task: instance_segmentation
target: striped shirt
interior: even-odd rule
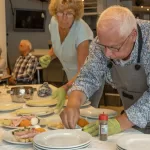
[[[24,56],[19,56],[19,57],[16,61],[15,66],[13,70],[12,76],[17,80],[30,81],[32,81],[33,77],[34,79],[34,74],[36,70],[37,65],[38,63],[37,58],[30,53],[28,55]]]

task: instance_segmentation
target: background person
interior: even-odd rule
[[[149,91],[150,82],[150,22],[142,20],[136,20],[134,16],[130,10],[124,7],[118,6],[113,6],[106,9],[100,16],[97,23],[97,37],[95,38],[90,46],[90,54],[86,61],[86,62],[75,82],[70,90],[70,94],[67,106],[61,114],[61,118],[66,128],[74,128],[76,124],[80,114],[79,109],[81,104],[85,102],[98,88],[102,86],[102,82],[105,80],[110,84],[117,89],[122,101],[125,110],[124,114],[113,119],[108,119],[108,129],[109,135],[121,132],[135,125],[144,130],[142,131],[149,134],[150,112],[150,89]],[[98,135],[98,124],[94,123],[89,125],[84,128],[85,131],[90,133],[93,135]]]
[[[19,45],[19,49],[20,55],[16,61],[12,74],[11,78],[9,78],[9,84],[16,85],[18,83],[24,84],[28,84],[32,83],[38,62],[36,57],[31,54],[30,52],[32,48],[32,46],[29,40],[21,40]]]

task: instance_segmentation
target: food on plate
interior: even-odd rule
[[[14,127],[27,127],[38,124],[39,120],[38,122],[39,119],[34,116],[22,116],[17,118],[11,119],[1,119],[1,125],[5,126]]]
[[[3,125],[8,126],[12,124],[12,120],[8,119],[3,119],[1,123]]]
[[[25,119],[21,121],[19,125],[21,127],[26,127],[31,126],[31,121],[27,119]]]
[[[50,128],[63,129],[64,129],[64,124],[63,126],[62,122],[58,122],[52,123],[52,122],[48,124],[49,129]]]
[[[60,121],[58,122],[49,122],[48,125],[49,128],[58,129],[64,129],[65,128],[62,122]],[[85,119],[84,118],[80,118],[77,123],[78,126],[82,128],[88,124],[90,123]]]
[[[77,121],[77,125],[80,125],[78,126],[83,127],[87,125],[88,124],[90,123],[85,119],[83,118],[79,118],[78,123]]]
[[[31,124],[33,125],[37,125],[39,121],[39,119],[35,117],[33,118],[31,118]]]
[[[42,128],[27,128],[23,129],[19,129],[12,131],[12,133],[14,136],[16,141],[21,142],[27,143],[28,142],[32,142],[35,135],[36,135],[42,132],[45,132],[46,130]]]

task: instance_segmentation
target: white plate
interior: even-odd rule
[[[90,107],[91,108],[80,109],[80,115],[84,117],[95,119],[98,119],[99,115],[103,113],[104,111],[104,113],[109,115],[107,116],[110,118],[116,117],[117,116],[117,112],[113,110],[109,109],[98,108]]]
[[[90,105],[91,103],[92,102],[88,101],[87,102],[80,106],[80,108],[86,107]],[[64,106],[66,107],[68,100],[66,100]]]
[[[68,148],[62,149],[63,148],[59,149],[61,148],[57,149],[57,150],[75,150],[82,149],[86,148],[90,146],[90,143],[87,144],[82,146],[79,146],[74,148],[70,148],[72,149]],[[39,150],[56,150],[56,149],[48,148],[42,147],[38,145],[33,142],[33,145],[34,149]]]
[[[69,148],[73,148],[85,145],[89,143],[90,143],[92,137],[91,136],[91,135],[85,132],[77,130],[63,129],[61,130],[53,130],[39,134],[40,135],[35,136],[33,140],[35,144],[41,146],[39,147],[52,148]]]
[[[21,108],[22,108],[23,105],[22,104],[10,103],[1,103],[0,106],[0,112],[11,111]]]
[[[117,144],[120,148],[128,150],[150,150],[150,135],[146,134],[133,134],[129,135],[126,135],[121,137],[117,142]]]
[[[32,142],[28,142],[24,143],[25,142],[20,142],[16,141],[15,137],[13,136],[12,131],[16,131],[14,130],[10,131],[5,132],[3,136],[3,140],[9,143],[21,145],[25,145],[32,144]]]
[[[2,125],[2,127],[10,129],[15,129],[22,128],[24,127],[17,127],[13,126],[15,127],[11,126],[8,126]]]
[[[54,109],[47,107],[31,107],[33,108],[30,107],[28,108],[24,108],[17,110],[16,111],[16,115],[31,115],[42,116],[49,115],[53,113],[54,113]]]
[[[34,107],[32,106],[39,107],[52,106],[56,105],[57,104],[57,100],[55,99],[50,98],[47,100],[32,100],[26,101],[26,105],[30,106]]]

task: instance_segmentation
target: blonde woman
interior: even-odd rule
[[[84,9],[84,5],[82,0],[51,0],[49,7],[50,14],[52,15],[51,21],[49,27],[50,33],[51,35],[52,47],[49,53],[49,55],[43,56],[39,60],[42,67],[45,68],[49,65],[50,62],[52,57],[58,57],[58,58],[62,64],[65,71],[67,75],[68,81],[68,83],[63,86],[53,93],[53,97],[57,97],[60,103],[58,103],[57,108],[60,110],[64,103],[65,96],[67,91],[72,84],[81,68],[83,65],[85,60],[89,53],[89,43],[93,38],[93,34],[91,30],[87,24],[81,19],[83,15]]]

